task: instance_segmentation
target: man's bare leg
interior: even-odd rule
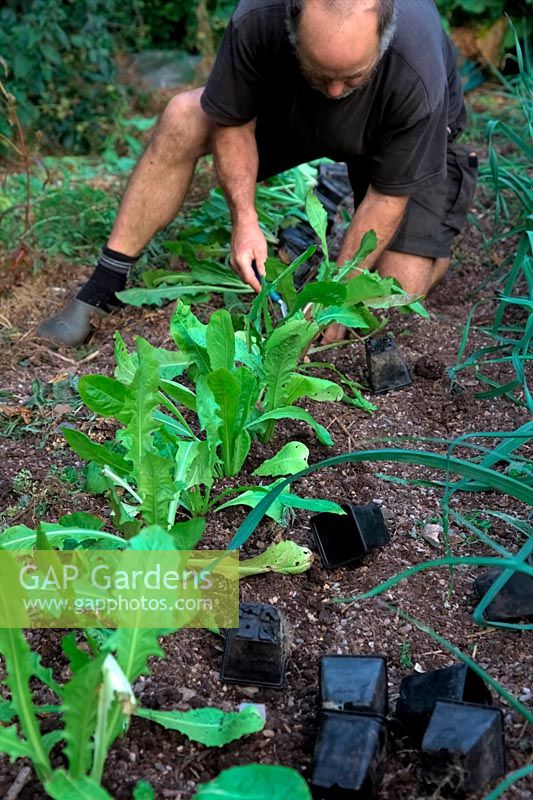
[[[174,97],[168,104],[142,156],[134,169],[122,201],[108,244],[110,248],[131,256],[138,255],[155,234],[172,221],[180,209],[190,185],[198,159],[210,151],[211,122],[200,106],[200,99],[203,89],[197,89]]]
[[[435,259],[387,250],[383,253],[377,264],[377,269],[381,277],[394,277],[408,294],[413,294],[425,297],[430,291],[445,275],[450,265],[450,258],[439,258]]]
[[[81,344],[92,331],[92,321],[111,310],[116,291],[123,289],[129,266],[155,234],[175,217],[183,202],[191,182],[198,158],[211,151],[212,123],[200,107],[200,98],[203,90],[199,89],[178,95],[169,102],[149,142],[130,179],[109,240],[93,274],[73,301],[55,315],[43,321],[37,331],[38,335],[69,346]]]

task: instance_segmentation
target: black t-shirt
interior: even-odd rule
[[[204,111],[219,124],[229,126],[242,124],[258,117],[258,128],[273,147],[285,140],[289,131],[297,163],[321,156],[347,162],[383,194],[406,195],[442,180],[446,174],[447,128],[462,129],[466,121],[461,82],[457,72],[455,48],[443,30],[434,0],[396,0],[398,22],[395,36],[368,84],[342,100],[329,98],[309,86],[302,74],[287,32],[285,20],[286,0],[242,0],[232,16],[201,100]]]

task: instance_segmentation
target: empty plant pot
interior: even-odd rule
[[[507,622],[513,622],[523,619],[533,619],[533,578],[521,572],[515,572],[507,581],[485,610],[484,615],[488,621]],[[479,599],[483,598],[500,574],[501,570],[495,569],[484,573],[475,580],[474,587]]]
[[[437,700],[458,701],[482,705],[488,705],[492,704],[492,698],[489,690],[481,677],[465,664],[459,664],[420,674],[414,674],[405,678],[400,684],[400,694],[396,709],[396,716],[405,727],[410,735],[416,739],[422,738],[426,729]]]
[[[377,797],[377,793],[382,776],[386,755],[387,735],[386,728],[381,719],[366,715],[332,711],[322,711],[320,717],[320,725],[313,758],[311,782],[312,793],[315,800],[372,800]]]
[[[460,703],[437,701],[422,743],[421,765],[424,777],[430,783],[438,786],[440,790],[446,789],[454,798],[482,790],[488,784],[504,775],[506,770],[503,731],[503,715],[498,708]]]
[[[331,177],[325,177],[319,180],[318,185],[318,191],[329,199],[333,203],[338,206],[350,192],[351,188],[348,181],[348,188],[345,183]]]
[[[282,688],[284,681],[287,655],[282,615],[274,606],[255,603],[241,603],[239,613],[239,628],[227,630],[220,677],[223,682],[277,688]]]
[[[391,540],[380,507],[374,503],[362,505],[343,504],[342,507],[346,514],[342,515],[324,512],[311,518],[311,526],[315,537],[322,562],[326,568],[333,569],[343,566],[355,565],[361,562],[367,553],[374,549],[384,546]]]
[[[373,394],[378,395],[410,386],[412,382],[409,370],[402,354],[391,336],[389,334],[379,337],[374,337],[365,343],[368,371],[370,384]]]
[[[360,712],[384,716],[387,712],[388,702],[387,667],[385,656],[331,655],[320,658],[320,697],[322,708],[350,712]]]
[[[351,189],[349,178],[347,165],[341,162],[339,163],[328,163],[320,164],[318,170],[318,182],[320,183],[325,179],[333,179],[344,184],[348,193]]]

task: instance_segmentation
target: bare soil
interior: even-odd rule
[[[210,705],[233,711],[244,700],[267,705],[266,730],[221,749],[209,749],[141,719],[133,719],[129,731],[112,747],[104,777],[104,786],[118,800],[127,800],[137,779],[151,780],[158,798],[191,799],[196,787],[229,766],[254,762],[290,765],[308,778],[317,730],[317,690],[319,657],[328,653],[387,654],[392,710],[401,680],[414,669],[429,670],[453,663],[453,657],[413,625],[375,599],[343,605],[332,602],[335,598],[356,596],[411,565],[444,555],[444,545],[433,546],[420,535],[422,524],[440,517],[440,489],[386,482],[375,473],[407,478],[443,478],[420,467],[368,462],[316,473],[294,487],[301,494],[357,503],[374,501],[382,505],[392,542],[361,567],[328,573],[317,558],[309,573],[295,577],[268,575],[242,581],[241,599],[274,603],[283,613],[290,630],[290,657],[285,689],[269,690],[223,685],[219,679],[223,639],[205,631],[182,631],[164,640],[166,659],[152,662],[151,672],[134,686],[140,702],[150,708],[182,710]],[[479,233],[472,226],[457,240],[453,270],[426,303],[431,319],[392,314],[389,325],[411,368],[414,382],[410,388],[378,398],[374,416],[341,404],[307,404],[319,421],[328,427],[336,443],[329,450],[316,443],[307,428],[297,421],[280,424],[272,444],[253,447],[248,472],[292,437],[311,447],[310,463],[350,450],[386,446],[391,437],[449,439],[475,431],[512,431],[528,420],[527,411],[506,401],[476,399],[479,385],[469,373],[462,378],[463,394],[452,394],[445,368],[454,364],[466,316],[488,271]],[[173,309],[122,309],[104,321],[88,346],[77,351],[57,351],[35,338],[35,325],[74,293],[69,265],[56,263],[14,289],[0,308],[2,390],[11,394],[0,405],[27,406],[33,380],[51,383],[90,372],[113,374],[113,331],[119,328],[130,345],[137,333],[162,346],[169,346],[168,323]],[[384,594],[384,599],[424,622],[471,656],[513,694],[531,705],[532,644],[526,633],[481,629],[472,622],[476,568],[458,567],[451,593],[448,571],[435,569],[419,574]],[[39,517],[55,521],[62,513],[83,509],[109,517],[103,499],[81,494],[49,472],[51,467],[82,466],[65,445],[60,432],[61,423],[77,424],[94,435],[110,431],[103,421],[92,421],[83,409],[73,412],[68,402],[54,402],[27,410],[27,421],[15,426],[10,437],[0,438],[0,510],[17,505],[12,479],[25,467],[32,472],[31,502],[17,513],[15,522],[34,525]],[[416,749],[391,726],[392,745],[380,800],[406,800],[441,797],[438,791],[425,787],[420,776]],[[533,737],[519,716],[497,698],[504,713],[508,770],[517,768],[533,760]],[[291,537],[315,550],[307,513],[298,512],[286,530],[264,520],[244,550],[252,555],[280,537]],[[494,493],[455,495],[450,508],[467,512],[490,508],[526,516],[520,504]],[[208,547],[225,547],[246,513],[240,509],[230,509],[210,516],[204,542]],[[65,659],[61,654],[58,631],[32,631],[28,638],[57,676],[65,675]],[[356,341],[329,357],[353,379],[365,380],[364,346]],[[451,536],[452,551],[458,555],[487,554],[486,548],[455,532]],[[9,789],[23,764],[0,758],[0,797]],[[489,533],[504,545],[516,550],[519,537],[496,519]],[[523,780],[503,795],[513,800],[533,799],[533,783]],[[39,800],[46,795],[33,777],[19,794],[20,800]],[[446,452],[446,445],[404,441],[400,446]],[[475,442],[491,448],[495,442],[480,435]],[[11,411],[0,418],[4,426],[16,419]],[[484,338],[477,332],[473,340],[479,345]]]

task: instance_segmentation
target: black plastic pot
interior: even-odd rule
[[[453,702],[437,701],[422,743],[421,765],[424,777],[428,782],[457,797],[482,790],[486,785],[504,775],[506,770],[503,730],[503,714],[498,708]]]
[[[346,512],[345,516],[326,512],[314,516],[311,520],[311,526],[316,539],[321,560],[326,568],[333,569],[343,566],[355,565],[361,562],[367,553],[374,549],[384,546],[391,540],[380,507],[374,503],[363,505],[354,505],[345,503],[341,506]]]
[[[370,384],[373,394],[378,395],[410,386],[412,382],[409,370],[403,356],[391,335],[387,335],[379,337],[375,337],[365,342],[368,372]]]
[[[514,622],[523,619],[533,619],[533,578],[521,572],[514,572],[485,610],[484,615],[488,621]],[[476,593],[480,599],[486,594],[500,574],[501,570],[495,569],[483,574],[475,580],[474,585]]]
[[[303,253],[309,247],[318,241],[312,229],[306,225],[299,225],[296,227],[291,227],[284,229],[279,232],[279,248],[287,254],[289,260],[291,261]]]
[[[348,712],[360,712],[379,715],[386,715],[388,707],[387,665],[385,656],[330,655],[321,658],[320,667],[320,698],[323,709],[337,710]]]
[[[338,163],[327,163],[319,165],[318,176],[318,181],[319,185],[323,180],[334,180],[343,184],[346,188],[346,193],[352,190],[351,189],[347,165],[344,163],[340,162]]]
[[[333,202],[328,196],[321,191],[318,186],[315,192],[317,197],[321,203],[324,207],[328,215],[328,219],[330,222],[334,219],[337,209],[337,203]]]
[[[420,674],[414,674],[405,678],[400,684],[400,694],[396,709],[396,716],[414,739],[421,739],[426,729],[437,700],[459,701],[482,705],[489,705],[493,702],[490,691],[480,676],[463,663]]]
[[[220,677],[223,682],[277,688],[282,688],[284,683],[287,654],[285,642],[283,620],[280,613],[274,606],[255,603],[240,603],[239,628],[227,630]]]
[[[381,780],[386,757],[387,735],[386,727],[381,719],[368,715],[331,711],[322,711],[320,717],[319,732],[314,751],[311,780],[311,788],[315,800],[372,800],[376,797]]]
[[[349,182],[348,183],[348,189],[345,183],[338,180],[332,177],[324,177],[318,181],[317,190],[337,206],[340,204],[351,190]]]

